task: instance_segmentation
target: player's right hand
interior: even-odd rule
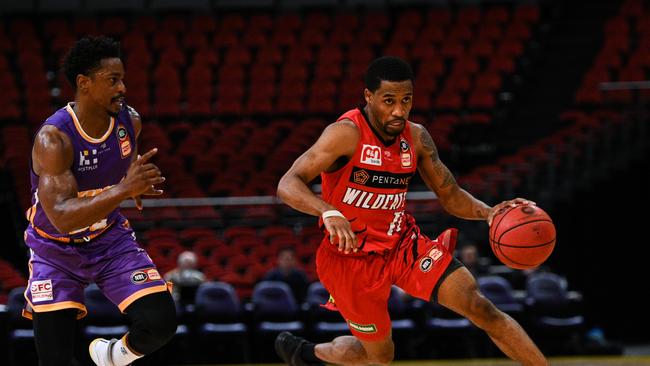
[[[346,218],[338,216],[331,216],[322,220],[329,235],[329,239],[332,244],[338,246],[338,250],[347,254],[351,252],[357,252],[357,237],[353,231],[350,223]]]
[[[154,148],[149,151],[132,162],[123,181],[120,183],[126,191],[129,197],[136,197],[144,194],[149,195],[158,195],[164,191],[155,189],[154,185],[162,183],[166,180],[161,174],[160,170],[156,165],[147,162],[158,152],[157,148]]]

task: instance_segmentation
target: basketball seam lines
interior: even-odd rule
[[[530,223],[539,222],[550,222],[552,225],[552,221],[544,219],[538,219],[536,220],[526,221],[526,222],[518,224],[517,225],[510,228],[505,231],[500,235],[498,240],[496,241],[500,244],[501,244],[500,241],[503,236],[510,231],[515,229],[519,227]]]
[[[499,245],[500,246],[515,248],[525,249],[530,248],[535,248],[542,247],[546,245],[548,245],[555,241],[557,239],[553,239],[545,243],[531,246],[521,246],[504,244],[497,242]]]

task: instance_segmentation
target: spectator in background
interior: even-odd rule
[[[484,263],[482,263],[479,257],[478,250],[476,245],[472,243],[467,243],[460,248],[460,260],[465,266],[473,275],[475,277],[489,273],[487,267]]]
[[[192,303],[196,289],[201,283],[205,282],[206,278],[202,272],[196,269],[197,265],[197,257],[195,253],[190,251],[185,251],[180,253],[177,261],[178,267],[168,272],[164,275],[165,280],[172,282],[174,286],[173,294],[175,299],[185,303]]]
[[[263,280],[272,281],[281,281],[287,283],[291,289],[297,302],[300,303],[304,300],[309,282],[304,271],[297,267],[296,262],[296,257],[294,249],[289,247],[287,247],[279,250],[277,258],[277,266],[271,270],[264,276]]]

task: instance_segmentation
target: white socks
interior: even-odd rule
[[[122,337],[120,340],[113,344],[110,350],[111,352],[111,357],[112,361],[115,366],[125,366],[130,364],[137,359],[143,357],[143,355],[137,355],[127,347],[125,340],[126,337]]]

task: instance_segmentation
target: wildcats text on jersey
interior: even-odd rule
[[[345,194],[343,197],[342,202],[345,204],[360,208],[380,210],[400,210],[404,208],[406,200],[406,192],[394,194],[379,194],[375,192],[369,192],[359,189],[347,187]]]

